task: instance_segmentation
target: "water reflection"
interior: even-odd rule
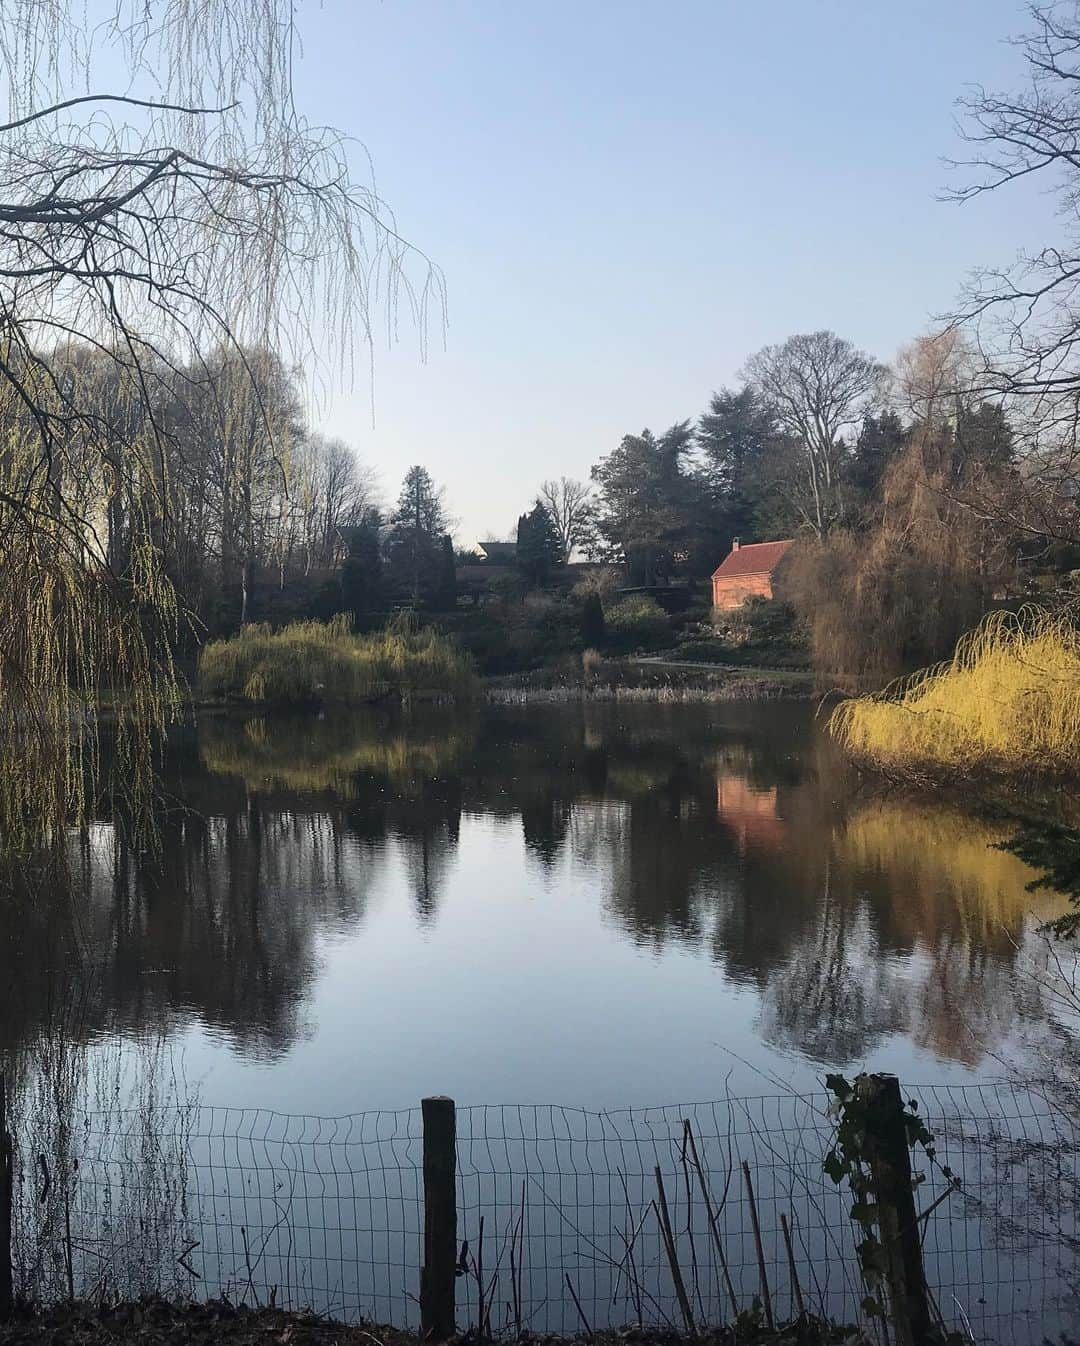
[[[484,864],[496,833],[463,825],[480,820],[519,830],[516,859],[499,842],[507,903],[560,884],[602,904],[598,940],[617,941],[659,957],[674,949],[710,962],[722,980],[757,994],[759,1039],[817,1062],[847,1064],[895,1033],[943,1058],[973,1066],[1004,1039],[1020,1015],[1036,1013],[1014,972],[1032,908],[1047,917],[1064,908],[1057,898],[1024,890],[1033,872],[1016,856],[992,848],[1007,831],[940,806],[868,797],[801,706],[582,706],[241,720],[212,716],[173,743],[160,819],[160,855],[133,846],[121,819],[106,809],[72,841],[66,877],[54,876],[46,898],[4,908],[8,975],[0,989],[0,1043],[7,1051],[31,1046],[55,1026],[58,1005],[78,1003],[65,1031],[88,1040],[113,1032],[165,1034],[190,1022],[210,1028],[243,1056],[272,1061],[309,1031],[325,941],[360,938],[371,907],[405,892],[410,920],[437,944],[451,874],[457,861]],[[551,981],[563,987],[568,1028],[578,1013],[571,976],[551,965]],[[703,1017],[716,1012],[709,997],[696,1008]]]

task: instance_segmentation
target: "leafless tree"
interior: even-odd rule
[[[9,112],[0,129],[0,408],[6,435],[0,467],[0,744],[19,755],[0,803],[20,817],[48,814],[41,778],[54,767],[53,815],[79,797],[84,765],[69,725],[92,710],[102,683],[121,682],[130,690],[122,712],[133,724],[159,721],[176,690],[166,635],[178,612],[166,557],[175,440],[163,403],[211,378],[210,361],[223,349],[243,368],[250,352],[277,352],[284,363],[349,373],[356,349],[370,348],[380,312],[392,339],[402,316],[411,313],[421,334],[443,291],[438,273],[406,244],[376,190],[355,181],[344,136],[306,122],[293,100],[291,79],[297,41],[291,0],[111,0],[96,7],[69,0],[6,0],[0,11],[0,63]],[[106,406],[71,371],[71,346],[92,349],[116,390]],[[99,539],[109,501],[125,503],[127,541],[123,574]]]
[[[887,372],[881,364],[829,330],[792,336],[779,345],[767,346],[748,359],[742,375],[772,413],[780,429],[797,444],[802,462],[806,490],[800,508],[807,524],[820,536],[842,516],[841,469],[845,452],[844,435],[854,427],[882,392]]]
[[[1023,489],[1007,504],[1010,521],[1019,531],[1074,543],[1080,540],[1080,390],[1080,8],[1076,0],[1057,0],[1029,7],[1032,30],[1015,41],[1027,66],[1028,82],[1018,93],[994,93],[980,87],[962,101],[961,131],[971,151],[968,158],[950,161],[959,183],[947,195],[961,202],[1007,188],[1010,184],[1042,179],[1057,198],[1061,233],[1055,242],[1021,255],[1015,265],[976,271],[949,321],[970,331],[979,358],[977,371],[981,387],[1006,398],[1024,445],[1022,465]]]
[[[559,536],[562,555],[562,564],[568,564],[575,549],[584,545],[588,537],[594,515],[592,504],[592,488],[590,484],[563,476],[557,481],[553,479],[544,481],[538,494],[538,501],[545,506],[552,518]]]
[[[375,501],[375,481],[373,473],[360,462],[352,448],[341,439],[326,439],[319,435],[308,435],[301,438],[291,458],[289,473],[290,480],[287,519],[283,528],[282,549],[283,566],[290,561],[306,574],[314,568],[331,567],[342,560],[345,551],[343,530],[358,524],[366,511]]]
[[[1009,394],[1055,398],[1065,391],[1080,395],[1080,368],[1075,357],[1080,328],[1077,299],[1080,288],[1080,77],[1080,7],[1075,0],[1058,0],[1029,7],[1034,30],[1014,42],[1023,55],[1030,78],[1027,87],[1014,94],[992,93],[980,87],[959,102],[964,114],[960,130],[972,151],[969,158],[948,162],[964,180],[948,194],[956,201],[967,201],[1017,182],[1041,176],[1058,198],[1063,235],[1059,243],[1022,255],[1016,267],[978,271],[972,279],[962,308],[953,317],[971,323],[987,361],[984,373]]]
[[[914,423],[935,429],[955,421],[958,412],[972,404],[976,382],[975,355],[960,328],[947,328],[921,336],[903,346],[897,354],[894,367],[894,393],[904,414]]]

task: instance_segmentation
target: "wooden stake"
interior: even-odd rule
[[[751,1175],[748,1163],[744,1159],[742,1166],[747,1190],[758,1262],[763,1303],[765,1311],[767,1324],[771,1331],[774,1327],[774,1319],[768,1282],[766,1264]]]
[[[738,1302],[729,1270],[718,1225],[718,1212],[714,1212],[710,1196],[689,1119],[684,1119],[684,1129],[705,1207],[712,1237],[731,1305],[733,1318],[737,1319],[739,1314]]]
[[[580,1318],[585,1330],[587,1338],[591,1341],[593,1338],[593,1332],[581,1304],[572,1282],[569,1272],[565,1273],[566,1282]]]
[[[455,1278],[457,1259],[456,1178],[456,1114],[454,1101],[444,1096],[422,1099],[424,1206],[424,1261],[421,1273],[420,1301],[422,1331],[426,1337],[445,1341],[454,1334],[456,1325]]]
[[[781,1213],[780,1219],[788,1260],[791,1283],[798,1315],[802,1318],[805,1314],[805,1307],[797,1271],[786,1213]]]
[[[692,1336],[697,1334],[691,1306],[678,1262],[676,1248],[670,1220],[661,1170],[658,1164],[655,1168],[655,1178],[657,1186],[659,1204],[658,1209],[662,1235],[678,1300],[688,1334]]]
[[[889,1074],[862,1075],[855,1084],[866,1105],[866,1152],[884,1260],[894,1338],[898,1346],[928,1346],[935,1334],[916,1215],[906,1125],[899,1081]]]

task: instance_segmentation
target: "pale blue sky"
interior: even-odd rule
[[[545,475],[580,476],[626,432],[698,415],[713,388],[732,381],[748,353],[793,332],[829,326],[885,360],[951,302],[971,266],[1008,261],[1022,246],[1046,240],[1053,225],[1051,202],[1033,191],[991,197],[962,208],[935,200],[948,178],[940,157],[958,151],[953,104],[967,83],[1011,87],[1022,77],[1020,57],[1002,40],[1025,26],[1016,0],[670,0],[663,4],[638,0],[327,0],[301,7],[305,50],[298,72],[298,98],[309,117],[333,123],[364,141],[401,229],[443,267],[450,299],[445,349],[437,330],[425,365],[407,331],[397,348],[376,350],[374,427],[366,385],[334,397],[324,427],[349,439],[379,472],[388,499],[409,464],[422,461],[445,486],[461,540],[507,533]]]

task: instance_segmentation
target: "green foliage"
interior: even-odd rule
[[[440,542],[431,602],[436,609],[444,611],[451,609],[455,606],[457,597],[456,567],[452,539],[448,534],[444,534]]]
[[[341,593],[342,607],[355,624],[361,624],[367,614],[381,610],[383,601],[382,584],[383,577],[380,544],[380,516],[376,509],[366,511],[361,523],[350,531],[348,537],[348,552],[341,572]]]
[[[875,1101],[865,1085],[870,1077],[858,1075],[853,1084],[840,1074],[826,1075],[825,1086],[835,1099],[831,1109],[837,1121],[832,1145],[823,1162],[824,1173],[838,1186],[846,1182],[852,1197],[849,1215],[861,1227],[862,1237],[856,1248],[863,1276],[870,1292],[862,1301],[863,1310],[870,1316],[880,1316],[884,1311],[880,1290],[886,1268],[884,1251],[877,1232],[878,1215],[868,1141],[874,1122]],[[936,1159],[934,1137],[919,1114],[917,1100],[911,1098],[904,1107],[903,1122],[909,1149],[919,1147],[931,1165]],[[960,1181],[947,1166],[941,1166],[940,1173],[956,1189]],[[922,1180],[916,1175],[913,1186]]]
[[[1080,830],[1055,822],[1027,823],[1015,836],[999,844],[999,848],[1013,854],[1038,871],[1038,876],[1027,885],[1029,891],[1050,890],[1066,894],[1076,910],[1048,923],[1048,929],[1061,938],[1073,938],[1080,929]]]
[[[610,633],[632,638],[641,642],[648,642],[670,634],[671,628],[669,619],[657,602],[650,596],[637,594],[629,596],[610,606],[605,613],[606,626]]]
[[[603,604],[599,593],[591,592],[586,595],[582,608],[580,629],[582,643],[587,648],[597,646],[604,641],[606,626]]]
[[[276,632],[264,625],[250,625],[233,638],[206,644],[199,659],[198,684],[202,696],[267,704],[300,705],[329,700],[360,702],[387,696],[406,698],[416,693],[470,694],[473,679],[471,661],[459,651],[455,643],[429,627],[421,627],[411,614],[400,614],[383,631],[366,636],[354,635],[344,614],[326,623],[311,621],[294,623]]]
[[[849,512],[858,517],[875,517],[887,471],[907,443],[907,432],[897,415],[890,410],[879,416],[866,415],[860,427],[846,474],[846,484],[849,501]]]
[[[683,457],[691,450],[693,435],[687,420],[675,424],[658,439],[647,428],[639,435],[625,435],[619,446],[593,468],[592,475],[598,489],[598,527],[612,558],[625,561],[631,584],[651,585],[675,572],[675,554],[685,542],[689,530],[691,481],[683,468]]]
[[[527,583],[534,586],[543,586],[549,579],[552,571],[560,565],[562,558],[562,545],[553,518],[545,505],[537,501],[532,510],[518,519],[516,565]]]
[[[723,389],[712,394],[707,411],[699,418],[694,438],[702,456],[702,466],[696,475],[697,493],[697,532],[694,549],[701,553],[701,564],[693,568],[699,573],[707,575],[730,549],[732,539],[769,535],[774,525],[768,466],[773,462],[780,443],[773,416],[750,387],[745,386],[737,390]]]
[[[416,606],[426,602],[436,606],[445,601],[447,587],[443,538],[447,531],[448,523],[442,501],[442,491],[436,487],[428,471],[416,464],[406,473],[386,541],[386,554],[388,577],[393,588],[402,596],[408,596]]]
[[[579,611],[575,604],[550,592],[521,593],[521,580],[515,576],[506,576],[509,588],[497,598],[478,608],[464,608],[439,619],[440,626],[455,635],[462,649],[471,655],[481,673],[490,676],[500,676],[535,669],[554,660],[570,657],[576,663],[576,655],[581,646],[579,630]]]
[[[716,612],[713,617],[713,629],[719,641],[738,662],[746,659],[783,666],[806,666],[806,652],[804,635],[795,610],[788,602],[753,596],[737,609]]]

